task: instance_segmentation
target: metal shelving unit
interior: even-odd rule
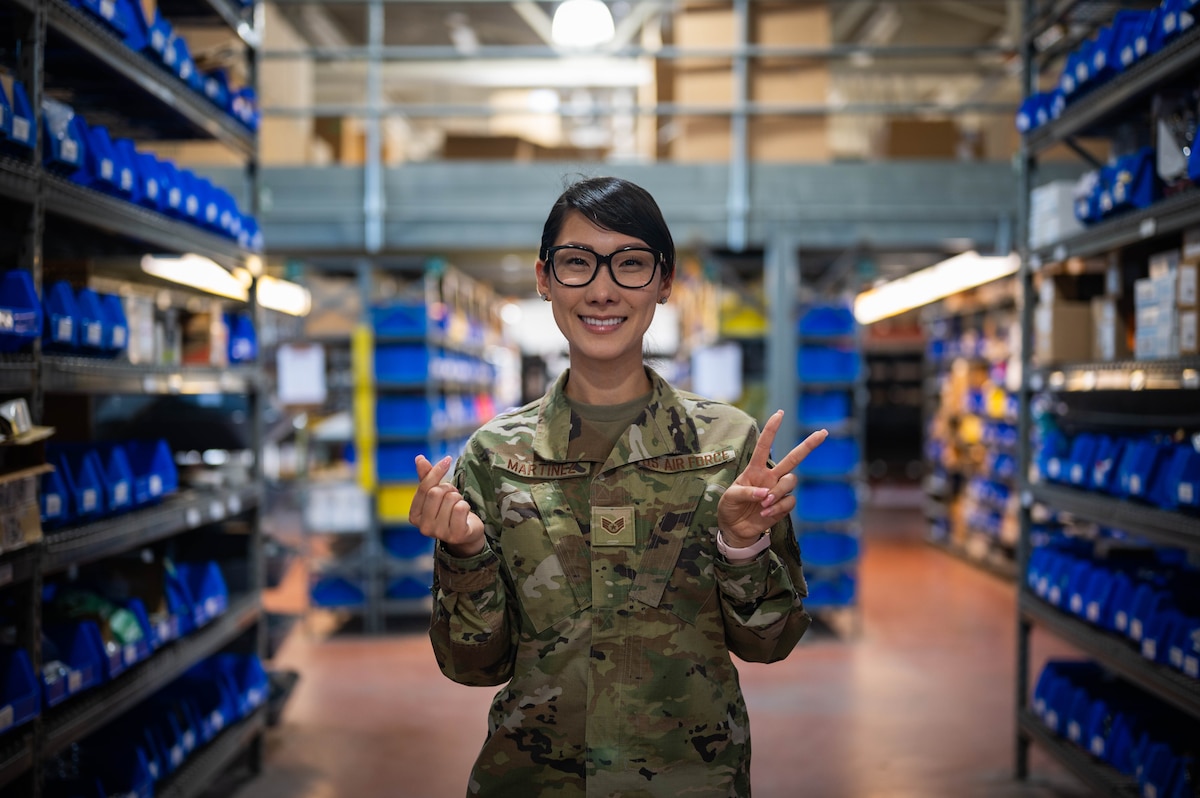
[[[1018,585],[1015,770],[1019,779],[1029,775],[1029,745],[1036,743],[1100,796],[1148,795],[1133,777],[1122,775],[1100,758],[1052,732],[1030,708],[1030,639],[1035,625],[1065,641],[1127,685],[1200,721],[1200,681],[1146,658],[1132,641],[1094,626],[1041,600],[1025,579],[1030,563],[1036,507],[1103,527],[1116,527],[1151,544],[1200,552],[1200,519],[1193,514],[1038,480],[1032,476],[1035,394],[1048,394],[1053,400],[1045,404],[1052,421],[1063,427],[1103,430],[1199,429],[1200,359],[1194,356],[1166,360],[1077,363],[1048,367],[1033,362],[1035,277],[1060,274],[1059,264],[1068,259],[1131,250],[1131,259],[1178,244],[1181,230],[1200,224],[1200,191],[1188,187],[1143,209],[1111,217],[1051,246],[1030,248],[1022,235],[1022,371],[1019,429],[1022,511],[1017,563]],[[1058,143],[1074,146],[1078,136],[1107,136],[1143,123],[1148,133],[1151,99],[1158,88],[1185,80],[1195,86],[1196,67],[1200,64],[1200,30],[1192,30],[1067,106],[1059,118],[1025,135],[1021,161],[1021,224],[1027,224],[1039,155]],[[1085,4],[1057,0],[1049,12],[1039,0],[1025,0],[1024,58],[1027,96],[1038,90],[1038,71],[1052,63],[1034,50],[1041,27]],[[1096,28],[1110,20],[1095,19]]]
[[[42,796],[48,763],[58,752],[95,734],[210,655],[232,649],[263,655],[266,630],[261,606],[262,556],[258,514],[262,505],[261,464],[256,456],[248,478],[215,487],[184,488],[154,504],[120,515],[45,530],[40,541],[0,555],[0,589],[11,593],[28,613],[18,627],[18,645],[25,650],[39,680],[43,665],[43,585],[48,581],[69,583],[83,569],[102,570],[105,560],[147,551],[172,557],[200,544],[192,535],[230,531],[228,552],[220,560],[232,594],[226,611],[184,637],[171,641],[114,677],[42,711],[30,722],[0,735],[0,789],[33,798]],[[40,121],[42,99],[61,96],[92,122],[105,125],[113,135],[145,140],[209,140],[221,143],[244,162],[248,186],[257,183],[257,135],[174,75],[128,47],[115,34],[66,0],[0,0],[16,23],[9,55],[19,53],[19,62],[12,62]],[[250,265],[254,258],[232,241],[176,219],[70,182],[42,168],[44,136],[39,122],[34,151],[28,157],[0,156],[0,198],[17,211],[5,217],[6,240],[19,242],[11,267],[27,269],[40,296],[50,271],[75,283],[102,278],[143,283],[147,290],[164,287],[128,264],[114,265],[108,256],[123,256],[127,262],[147,252],[203,255],[229,270]],[[250,439],[259,440],[258,402],[262,383],[259,365],[232,367],[154,366],[45,353],[38,341],[28,354],[0,356],[3,395],[26,398],[36,423],[70,427],[77,440],[94,440],[96,404],[110,396],[241,395],[251,407]],[[262,736],[264,710],[228,729],[155,791],[160,795],[199,795],[232,759]],[[259,5],[238,10],[230,0],[164,0],[159,9],[191,22],[228,27],[242,42],[250,81],[255,81]],[[252,288],[246,307],[258,313]]]

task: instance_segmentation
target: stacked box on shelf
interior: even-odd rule
[[[848,304],[829,302],[802,308],[797,325],[799,340],[797,369],[799,430],[802,436],[823,427],[831,432],[828,438],[797,467],[796,509],[793,514],[809,590],[806,607],[815,612],[858,607],[860,549],[859,530],[859,496],[863,477],[862,456],[862,424],[860,400],[863,369],[858,327]]]

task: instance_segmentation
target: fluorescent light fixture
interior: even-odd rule
[[[310,312],[312,304],[310,291],[299,284],[267,275],[257,278],[257,301],[261,307],[295,316],[305,316]]]
[[[556,10],[552,21],[551,34],[553,41],[561,47],[574,47],[587,48],[596,47],[612,40],[615,34],[613,18],[607,6],[600,0],[565,0]]]
[[[189,253],[179,256],[163,256],[147,255],[142,258],[141,267],[144,272],[153,276],[218,296],[245,302],[249,299],[247,287],[231,272],[210,259],[199,255]]]
[[[1016,273],[1020,265],[1020,257],[1015,253],[1005,256],[982,256],[972,250],[952,257],[929,267],[861,293],[855,298],[854,315],[860,324],[870,324],[931,303],[968,289],[973,288]]]

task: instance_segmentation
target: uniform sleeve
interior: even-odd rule
[[[802,600],[807,596],[807,586],[803,576],[800,553],[790,516],[786,516],[771,528],[771,546],[752,560],[742,563],[732,563],[719,554],[716,558],[715,572],[725,625],[727,643],[731,652],[743,660],[753,662],[774,662],[786,658],[811,624],[811,617],[804,609]],[[751,452],[757,440],[757,428],[747,438],[746,452]],[[747,453],[741,467],[749,460]]]
[[[463,454],[455,470],[455,484],[477,514],[484,520],[488,543],[483,551],[469,558],[453,557],[439,545],[435,559],[433,588],[434,602],[430,631],[430,637],[438,664],[444,674],[453,681],[472,686],[487,686],[503,684],[511,678],[516,647],[515,626],[511,619],[507,588],[496,549],[492,520],[482,499],[486,495],[473,475],[486,474],[485,470],[472,468],[470,456]]]

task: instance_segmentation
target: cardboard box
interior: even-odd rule
[[[1181,263],[1177,270],[1176,300],[1179,308],[1193,308],[1198,306],[1197,293],[1198,273],[1200,273],[1200,263]]]
[[[1153,279],[1163,277],[1174,273],[1181,261],[1181,250],[1173,249],[1151,255],[1148,262],[1148,276]]]
[[[758,116],[751,119],[748,128],[749,158],[762,162],[800,162],[829,160],[830,148],[827,119],[822,118]],[[681,122],[679,135],[671,142],[670,157],[679,162],[727,162],[731,156],[732,138],[728,119],[692,118]]]
[[[1090,302],[1059,302],[1052,305],[1036,307],[1034,315],[1034,356],[1040,365],[1090,361],[1093,357],[1092,336],[1082,331],[1092,329],[1092,308]]]
[[[1109,297],[1098,297],[1091,300],[1093,331],[1093,358],[1102,361],[1111,361],[1128,359],[1132,354],[1128,341],[1126,327],[1118,309],[1116,300]]]
[[[1181,256],[1183,260],[1191,261],[1200,260],[1200,227],[1194,227],[1183,230],[1182,239]]]
[[[893,117],[886,120],[882,150],[884,157],[901,159],[908,158],[934,158],[953,159],[957,157],[959,145],[962,137],[957,123],[952,120],[927,120],[911,118]]]
[[[830,11],[827,3],[816,0],[797,0],[790,2],[758,0],[750,6],[748,38],[750,42],[768,46],[819,46],[829,44],[832,36]],[[673,42],[682,49],[695,48],[731,48],[735,46],[736,29],[734,12],[731,3],[686,3],[678,9],[673,20]]]
[[[38,488],[41,474],[54,470],[51,466],[43,464],[0,474],[0,553],[18,549],[40,541],[43,535],[40,523],[40,508],[38,502]]]
[[[1191,355],[1200,354],[1200,346],[1198,346],[1198,337],[1200,337],[1200,311],[1193,309],[1179,312],[1179,333],[1178,338],[1180,355]]]

